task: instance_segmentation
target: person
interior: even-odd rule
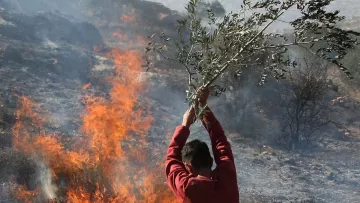
[[[192,107],[184,113],[182,125],[176,128],[168,148],[166,159],[166,172],[168,185],[178,198],[184,203],[239,203],[239,195],[236,170],[234,159],[230,144],[227,140],[222,127],[209,107],[205,108],[204,116],[202,116],[202,122],[209,134],[211,142],[216,168],[212,171],[213,159],[206,143],[196,139],[187,143],[186,142],[190,134],[190,127],[196,119],[194,107]],[[209,90],[202,90],[200,94],[201,96],[199,102],[201,106],[205,106],[209,94]]]

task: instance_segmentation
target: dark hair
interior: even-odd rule
[[[208,147],[206,143],[201,141],[197,139],[193,140],[193,141],[186,143],[181,152],[182,156],[182,161],[185,162],[190,162],[193,168],[206,168],[210,167],[211,169],[213,161]]]

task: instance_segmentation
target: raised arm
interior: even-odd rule
[[[219,166],[222,162],[226,162],[230,161],[234,164],[234,159],[230,144],[227,139],[224,133],[223,129],[221,125],[209,107],[208,106],[205,110],[205,114],[202,120],[204,126],[207,130],[209,134],[211,141],[213,153],[215,161],[215,163]]]
[[[168,148],[166,159],[166,168],[167,182],[169,186],[176,195],[181,199],[183,199],[185,195],[185,186],[187,185],[187,181],[188,173],[182,161],[181,155],[181,151],[186,142],[190,132],[188,128],[184,126],[178,126],[175,131],[172,139]]]
[[[185,196],[185,189],[188,183],[189,178],[188,176],[189,174],[184,165],[182,161],[181,155],[181,151],[187,140],[189,136],[190,132],[189,127],[194,121],[195,115],[193,110],[191,107],[184,115],[183,121],[182,125],[176,128],[171,141],[168,148],[166,159],[166,168],[167,182],[169,186],[176,195],[178,197],[183,200]]]
[[[234,168],[235,168],[234,163],[234,159],[230,144],[227,139],[224,133],[223,129],[221,125],[209,107],[207,107],[203,110],[205,110],[205,114],[202,119],[202,122],[204,126],[207,130],[209,134],[211,141],[214,158],[217,165],[218,166],[223,162],[231,162]],[[207,100],[210,94],[210,90],[207,88],[203,89],[201,89],[197,91],[198,102],[200,106],[206,106]]]

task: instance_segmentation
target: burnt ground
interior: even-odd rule
[[[7,159],[1,159],[0,183],[4,183],[11,172],[21,175],[24,170],[31,175],[33,162],[11,151],[11,128],[16,121],[15,111],[17,106],[17,95],[25,95],[37,102],[48,114],[47,130],[54,132],[60,132],[67,136],[75,136],[79,135],[80,118],[83,108],[82,100],[84,93],[82,86],[90,82],[101,86],[105,77],[112,68],[112,64],[104,58],[102,54],[93,52],[93,46],[112,46],[111,42],[102,36],[111,36],[102,29],[107,23],[100,24],[90,22],[99,22],[94,18],[85,23],[59,13],[44,12],[33,14],[23,14],[2,9],[0,21],[0,135],[1,158],[4,154]],[[349,135],[342,133],[324,132],[305,149],[300,151],[290,151],[283,149],[280,145],[270,142],[277,132],[274,127],[262,118],[260,113],[250,118],[239,119],[241,112],[224,107],[238,105],[237,101],[244,95],[231,90],[227,95],[211,101],[211,105],[223,125],[233,147],[237,165],[241,202],[345,202],[353,203],[360,202],[360,142],[359,123],[359,105],[350,99],[337,107],[346,115],[339,118],[352,127],[353,132]],[[149,84],[146,96],[149,98],[149,102],[155,121],[147,137],[150,142],[149,146],[159,157],[153,161],[162,161],[172,131],[178,125],[187,106],[184,102],[183,82],[180,78],[185,78],[184,73],[178,69],[163,68],[169,64],[158,60],[159,68],[143,74]],[[257,90],[255,86],[249,85],[248,96],[260,101],[266,99],[256,94],[264,94],[270,90]],[[192,138],[200,138],[208,141],[206,133],[198,123],[192,130]],[[245,133],[232,126],[241,126],[243,121],[247,126],[253,123],[255,127]],[[90,90],[97,94],[106,95],[107,86],[103,86],[102,91]],[[108,25],[108,32],[125,25]],[[11,162],[28,165],[30,168],[22,168]],[[258,104],[249,104],[253,109]],[[161,12],[169,12],[165,9]],[[164,27],[169,26],[165,22]],[[9,166],[5,171],[5,165]]]
[[[83,47],[91,46],[79,36],[79,40],[68,36],[69,40],[65,37],[60,37],[64,34],[54,31],[53,33],[47,32],[45,39],[38,35],[39,30],[52,29],[45,26],[43,21],[49,21],[50,24],[57,24],[66,27],[70,25],[76,26],[64,18],[57,15],[55,20],[53,14],[41,14],[31,17],[24,15],[8,13],[3,10],[2,17],[2,24],[0,24],[0,47],[1,51],[0,64],[1,79],[0,81],[1,91],[0,96],[5,109],[4,113],[8,118],[13,114],[17,104],[17,99],[16,95],[27,96],[37,102],[50,113],[50,117],[57,121],[55,126],[66,133],[72,135],[78,124],[73,120],[81,109],[81,87],[89,81],[91,67],[94,63],[94,59],[90,51]],[[6,119],[9,124],[14,124],[14,119]],[[25,25],[30,21],[32,24],[26,29]],[[18,36],[11,33],[16,33],[20,28]],[[100,34],[96,33],[99,40],[101,40]]]

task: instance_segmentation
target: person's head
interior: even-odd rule
[[[205,170],[211,170],[211,169],[213,162],[213,158],[211,157],[209,149],[206,143],[201,141],[197,139],[193,140],[193,141],[186,143],[181,152],[182,156],[182,160],[184,163],[188,171],[192,173],[196,174],[200,171]]]

